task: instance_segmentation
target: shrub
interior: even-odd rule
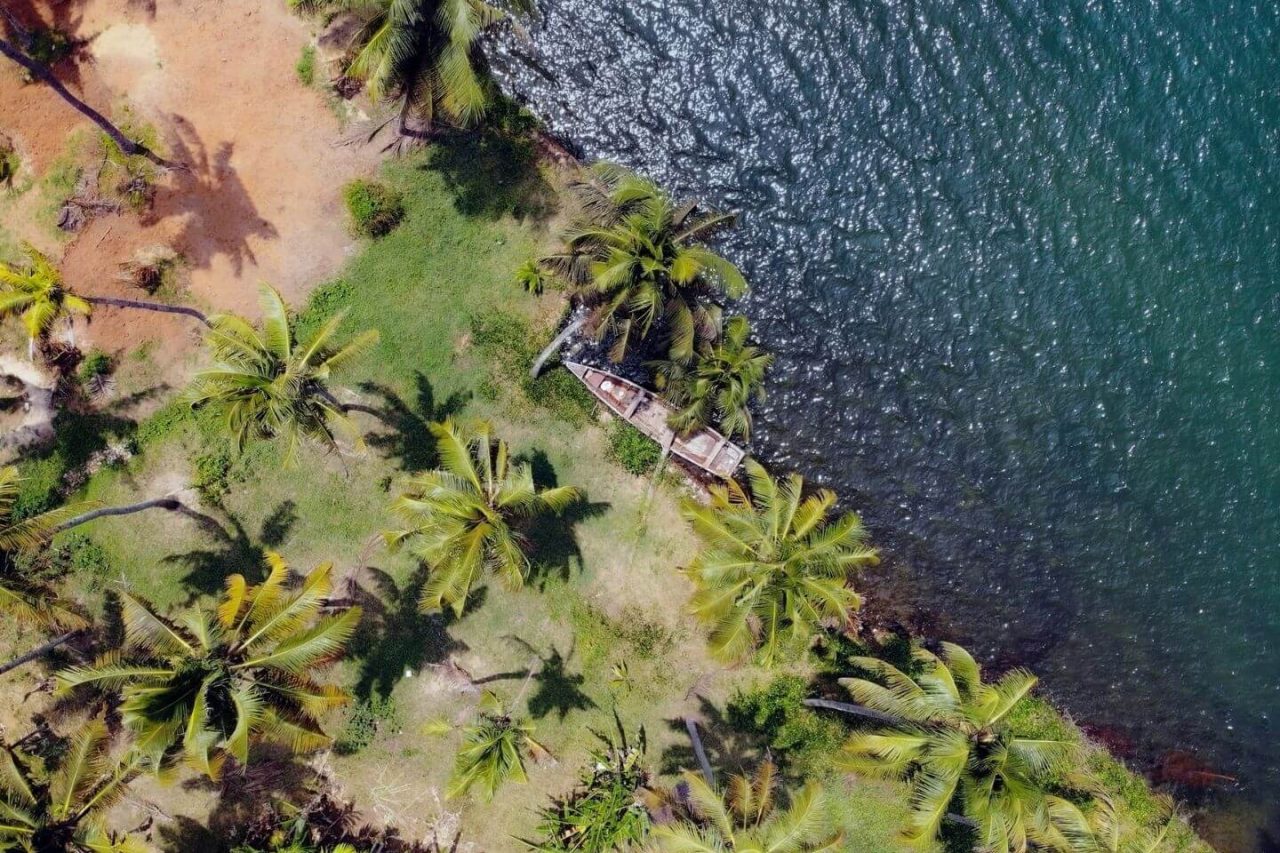
[[[579,787],[542,810],[538,830],[542,837],[534,849],[548,851],[584,851],[588,853],[628,849],[644,840],[649,828],[648,812],[637,796],[637,792],[649,784],[649,778],[641,763],[643,749],[624,744],[620,746],[608,745],[608,749],[594,753],[588,769],[581,775]]]
[[[295,71],[300,82],[309,87],[314,84],[316,67],[316,49],[314,45],[307,44],[302,47],[300,56],[295,65]]]
[[[56,28],[46,27],[40,27],[31,31],[28,49],[29,56],[46,65],[54,65],[70,55],[74,49],[74,43],[68,34]],[[25,73],[26,79],[30,80],[29,73]]]
[[[17,568],[25,577],[54,580],[70,576],[75,578],[82,584],[96,589],[111,577],[113,568],[106,551],[94,541],[81,534],[69,534],[62,537],[57,543],[42,550],[21,553],[17,559]]]
[[[398,728],[401,724],[398,710],[393,698],[389,696],[384,697],[375,694],[353,705],[349,710],[342,730],[335,739],[335,750],[340,754],[354,754],[368,747],[375,739],[380,730],[384,728]]]
[[[193,485],[205,500],[214,505],[218,505],[229,489],[230,475],[233,461],[230,449],[225,444],[196,457]]]
[[[396,227],[405,214],[401,195],[396,191],[382,184],[358,178],[347,185],[344,191],[345,203],[352,218],[355,230],[361,235],[373,238],[384,236]]]
[[[737,693],[728,705],[728,717],[733,727],[763,736],[771,748],[782,753],[790,767],[803,773],[811,772],[829,761],[844,740],[845,730],[836,720],[819,715],[802,704],[808,693],[808,684],[804,679],[793,675],[782,675],[772,680],[767,686]]]
[[[516,279],[526,292],[539,296],[544,290],[547,277],[541,267],[536,260],[530,259],[520,266],[516,273]]]
[[[89,385],[95,380],[108,374],[112,371],[113,365],[111,357],[103,351],[95,349],[89,352],[81,362],[78,368],[78,378],[82,384]]]
[[[19,170],[21,163],[19,156],[12,146],[4,142],[0,136],[0,187],[11,186]]]
[[[637,476],[647,475],[654,469],[661,456],[661,450],[657,444],[631,425],[619,419],[614,419],[608,429],[609,455],[628,472]]]

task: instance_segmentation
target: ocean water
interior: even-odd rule
[[[511,87],[586,154],[632,165],[674,190],[742,213],[722,249],[746,269],[754,289],[740,306],[778,359],[760,421],[759,454],[779,469],[795,469],[837,489],[866,519],[893,557],[892,594],[994,660],[1033,665],[1055,697],[1082,721],[1106,727],[1149,767],[1179,749],[1242,781],[1223,793],[1261,804],[1280,800],[1280,410],[1280,5],[1273,0],[965,0],[540,0],[541,19],[495,63]]]

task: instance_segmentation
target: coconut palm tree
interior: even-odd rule
[[[809,783],[792,800],[788,808],[779,810],[773,794],[777,768],[765,761],[752,776],[733,776],[726,794],[717,793],[699,774],[685,773],[682,784],[687,790],[688,813],[681,820],[653,828],[654,850],[658,853],[719,853],[724,850],[742,853],[816,853],[843,849],[843,836],[833,831],[824,811],[824,794],[818,783]]]
[[[35,574],[21,570],[17,557],[20,552],[30,552],[43,546],[55,535],[101,517],[126,515],[154,508],[161,508],[177,512],[191,512],[177,498],[169,496],[114,507],[102,507],[93,502],[71,504],[24,518],[15,518],[22,479],[16,466],[2,466],[0,470],[0,611],[24,623],[65,632],[43,645],[0,666],[1,675],[54,649],[68,641],[88,623],[80,615],[61,603],[51,585]]]
[[[352,407],[341,404],[326,387],[330,377],[379,341],[377,330],[366,331],[344,346],[336,348],[332,342],[344,315],[334,315],[303,343],[295,340],[287,307],[277,290],[264,283],[259,290],[263,316],[261,332],[238,316],[226,314],[213,317],[205,341],[214,365],[197,373],[187,394],[194,408],[209,404],[222,412],[227,428],[241,451],[250,440],[284,437],[286,444],[285,462],[291,461],[302,439],[309,437],[336,449],[336,433],[343,433],[359,446],[359,435],[345,415]]]
[[[720,326],[720,309],[713,301],[723,296],[739,298],[748,287],[738,267],[699,243],[715,229],[733,220],[731,215],[699,212],[696,203],[678,205],[652,182],[612,164],[598,164],[574,185],[584,214],[565,233],[565,250],[540,260],[543,265],[566,280],[577,296],[593,307],[589,321],[599,336],[613,335],[610,357],[618,361],[661,325],[669,359],[685,364],[692,359],[699,342],[714,338]]]
[[[37,341],[44,339],[59,320],[65,320],[70,325],[76,315],[89,316],[94,305],[106,305],[187,315],[207,324],[209,319],[196,309],[138,300],[76,295],[66,284],[60,272],[50,259],[29,243],[23,243],[23,251],[27,258],[27,265],[18,266],[0,262],[0,318],[15,316],[20,319],[29,338],[29,357],[33,358]]]
[[[327,711],[350,700],[343,689],[314,680],[315,671],[339,658],[360,617],[358,608],[322,618],[319,614],[331,590],[331,563],[315,568],[295,590],[286,587],[289,570],[278,554],[267,553],[268,577],[259,585],[250,587],[240,574],[228,576],[224,596],[215,613],[194,609],[175,622],[162,617],[131,595],[122,595],[127,658],[114,653],[91,666],[67,669],[57,676],[62,691],[87,684],[122,690],[124,723],[135,732],[137,749],[157,760],[179,743],[188,760],[211,777],[216,777],[228,755],[245,764],[251,740],[262,739],[280,742],[299,752],[321,747],[329,743],[317,720]]]
[[[676,409],[670,421],[671,427],[685,436],[716,423],[726,435],[750,441],[752,421],[750,404],[764,400],[764,376],[774,357],[748,342],[750,330],[748,319],[739,316],[729,319],[717,341],[697,353],[691,364],[676,360],[659,360],[648,364],[654,372],[656,386]]]
[[[125,795],[129,784],[143,767],[137,755],[118,762],[110,756],[110,740],[103,722],[95,720],[80,729],[54,771],[46,768],[45,760],[7,744],[0,748],[0,849],[20,853],[144,853],[148,848],[142,842],[105,829],[103,819],[107,811]]]
[[[1076,749],[1072,742],[1020,737],[1011,730],[1006,717],[1035,686],[1037,678],[1026,670],[1013,670],[992,685],[983,682],[980,668],[967,651],[952,643],[943,643],[940,656],[918,647],[914,652],[912,675],[876,658],[853,658],[853,665],[874,675],[877,679],[848,678],[840,681],[860,705],[893,719],[874,732],[853,734],[843,748],[842,764],[850,770],[908,779],[911,785],[911,813],[903,834],[908,842],[930,845],[954,808],[975,825],[981,849],[1019,852],[1037,849],[1068,851],[1072,843],[1052,813],[1057,801],[1046,794],[1043,781],[1046,772],[1064,766]]]
[[[450,606],[460,617],[473,587],[486,572],[498,576],[510,586],[518,589],[528,573],[527,541],[520,528],[524,522],[548,512],[559,513],[580,497],[575,487],[538,488],[528,463],[512,463],[506,443],[494,437],[491,424],[482,421],[466,429],[449,420],[432,426],[443,467],[410,477],[391,509],[404,526],[384,534],[388,544],[394,548],[409,540],[415,543],[415,552],[427,565],[429,574],[419,601],[424,612]]]
[[[482,0],[294,0],[293,6],[309,11],[351,10],[365,19],[356,34],[353,47],[354,54],[346,70],[347,75],[365,82],[372,98],[400,101],[399,131],[409,133],[407,122],[412,115],[425,124],[424,134],[430,134],[437,123],[446,123],[469,128],[484,115],[490,98],[478,41],[483,34],[515,13],[532,11],[530,0],[510,0],[503,5]]]
[[[1174,801],[1166,795],[1157,795],[1156,800],[1162,816],[1154,825],[1138,825],[1119,808],[1111,795],[1104,790],[1096,778],[1081,774],[1072,774],[1067,781],[1071,786],[1090,795],[1090,802],[1083,807],[1063,798],[1048,796],[1048,810],[1053,823],[1069,841],[1072,853],[1158,853],[1182,849],[1177,843],[1176,835],[1181,819]]]
[[[95,124],[115,142],[121,150],[132,156],[142,156],[165,168],[180,168],[180,164],[173,163],[161,157],[141,142],[130,138],[120,129],[99,112],[69,91],[57,78],[49,67],[29,54],[31,32],[22,26],[15,17],[0,5],[13,39],[0,38],[0,54],[19,65],[35,79],[42,81],[71,106]]]
[[[771,665],[787,640],[797,643],[808,639],[823,621],[832,620],[845,625],[861,599],[848,583],[853,569],[877,562],[877,551],[866,544],[867,535],[857,514],[847,513],[829,522],[828,515],[836,500],[834,492],[820,490],[805,499],[803,478],[794,474],[778,482],[755,460],[747,460],[750,494],[736,481],[710,488],[711,500],[707,506],[691,499],[684,502],[683,511],[704,545],[685,571],[697,588],[690,605],[694,616],[709,626],[712,653],[725,660],[740,660],[758,649],[763,662]]]
[[[528,781],[524,765],[526,752],[535,760],[545,759],[550,755],[533,737],[535,727],[528,718],[512,715],[493,691],[486,691],[482,696],[477,719],[463,729],[463,744],[457,756],[447,795],[451,797],[459,796],[477,787],[485,801],[491,801],[498,788],[507,781],[522,783]]]

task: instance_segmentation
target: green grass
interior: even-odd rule
[[[315,84],[317,54],[315,46],[308,43],[303,46],[295,66],[295,72],[299,81],[304,85],[309,87]]]

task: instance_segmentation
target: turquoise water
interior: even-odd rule
[[[1235,795],[1270,803],[1280,778],[1280,561],[1275,540],[1280,514],[1280,290],[1280,13],[1275,2],[1179,2],[787,0],[543,0],[543,20],[499,64],[533,108],[587,153],[632,164],[676,190],[743,211],[742,225],[724,248],[749,271],[755,289],[741,307],[778,357],[757,450],[772,463],[829,483],[864,514],[895,557],[891,593],[914,618],[973,643],[994,660],[1033,664],[1057,698],[1084,721],[1115,728],[1148,764],[1179,748],[1243,780]]]

